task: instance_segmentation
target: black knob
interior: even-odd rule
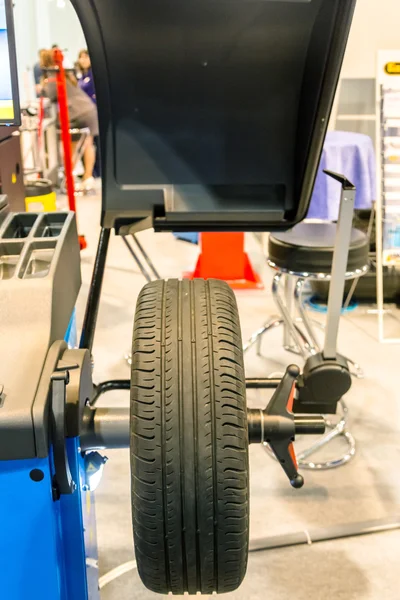
[[[290,480],[290,484],[291,484],[293,488],[298,489],[302,488],[304,484],[304,478],[299,474],[297,474],[297,475],[295,478]]]

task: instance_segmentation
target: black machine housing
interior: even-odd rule
[[[139,0],[72,0],[83,28],[91,57],[99,112],[103,181],[102,225],[107,228],[154,226],[155,230],[188,231],[269,231],[289,228],[304,218],[308,209],[355,5],[354,0]]]

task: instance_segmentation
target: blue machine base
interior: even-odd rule
[[[91,600],[99,600],[96,538],[93,493],[81,490],[85,483],[84,463],[79,450],[79,438],[67,439],[67,452],[73,478],[77,485],[76,491],[71,496],[61,496],[60,500],[53,500],[52,489],[53,466],[51,458],[8,461],[0,461],[0,511],[2,524],[0,538],[0,597],[6,600]]]

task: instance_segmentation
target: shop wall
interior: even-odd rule
[[[342,73],[342,77],[348,79],[358,78],[362,79],[375,78],[376,72],[376,55],[379,49],[400,49],[400,0],[358,0]]]
[[[86,43],[79,20],[71,3],[67,0],[36,0],[48,5],[49,24],[50,28],[51,44],[57,43],[61,49],[67,53],[70,61],[75,62],[80,50],[86,47]]]
[[[69,0],[14,0],[14,13],[20,92],[22,102],[26,102],[34,97],[32,68],[37,60],[39,49],[49,47],[56,42],[66,52],[70,61],[74,62],[80,49],[85,47],[85,39],[77,16]]]

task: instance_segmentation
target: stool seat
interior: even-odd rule
[[[331,274],[337,227],[335,223],[309,223],[305,222],[298,225],[286,232],[271,235],[269,239],[269,261],[281,270],[302,274]],[[362,232],[353,228],[352,232],[347,271],[352,273],[365,268],[368,264],[369,242],[368,237]]]

